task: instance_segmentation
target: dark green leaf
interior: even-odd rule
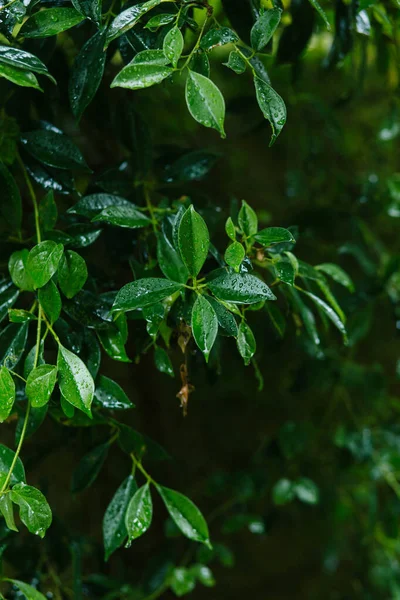
[[[42,364],[32,370],[29,374],[26,385],[26,394],[31,403],[34,408],[39,408],[45,405],[49,400],[54,389],[57,377],[57,369],[54,365]]]
[[[182,53],[184,45],[184,39],[182,34],[180,30],[177,26],[173,26],[166,35],[163,42],[163,50],[165,55],[175,68]]]
[[[238,304],[253,304],[265,300],[275,300],[276,298],[268,286],[261,280],[250,274],[234,274],[226,272],[207,283],[209,288],[215,296],[221,300]]]
[[[185,567],[178,567],[173,569],[171,577],[171,588],[175,595],[179,597],[186,595],[193,591],[196,585],[196,577],[192,570]]]
[[[14,179],[4,164],[0,161],[0,186],[2,197],[0,205],[2,215],[13,232],[20,231],[22,219],[22,205],[20,193]]]
[[[79,149],[69,138],[62,134],[51,130],[46,130],[42,129],[22,134],[21,141],[26,151],[43,164],[60,169],[74,169],[88,171],[88,167]]]
[[[62,304],[60,294],[56,286],[52,280],[51,280],[41,288],[39,290],[38,295],[38,299],[41,306],[44,312],[51,324],[53,324],[59,318],[61,311]]]
[[[293,264],[287,256],[281,256],[274,264],[277,274],[277,275],[281,281],[293,287],[295,278],[296,272]]]
[[[182,494],[171,489],[161,486],[156,486],[172,519],[183,534],[188,538],[192,540],[204,543],[206,546],[211,547],[207,523],[199,510],[191,500]]]
[[[82,288],[87,280],[88,274],[85,260],[80,255],[73,251],[67,250],[63,255],[60,261],[58,269],[58,282],[61,290],[66,297],[70,299],[74,297]]]
[[[189,66],[190,70],[200,74],[208,78],[210,74],[210,64],[209,59],[206,53],[204,52],[197,51],[193,56],[190,62]]]
[[[104,49],[105,31],[99,31],[85,43],[75,60],[71,73],[69,83],[69,98],[73,114],[79,120],[87,107],[93,99],[100,85],[103,76],[106,57]]]
[[[110,324],[108,327],[100,329],[96,331],[101,344],[108,355],[115,360],[123,362],[131,362],[125,350],[126,338],[121,332],[116,325]]]
[[[54,193],[51,189],[41,200],[39,204],[39,214],[40,224],[42,231],[47,231],[53,229],[56,224],[58,216],[58,211],[57,206],[54,199]]]
[[[343,322],[337,313],[324,301],[314,294],[311,293],[304,290],[301,290],[304,294],[308,296],[322,311],[326,316],[335,326],[341,333],[343,337],[345,343],[347,343],[347,334],[345,326]]]
[[[19,33],[26,38],[41,38],[56,35],[80,23],[84,18],[80,13],[73,8],[57,8],[59,7],[41,10],[32,15],[24,24]]]
[[[168,164],[165,168],[165,173],[164,178],[167,183],[171,183],[191,181],[204,179],[209,172],[213,168],[219,157],[217,154],[202,150],[196,150],[184,154],[171,164]]]
[[[10,494],[6,493],[0,496],[0,514],[2,514],[5,520],[7,526],[10,530],[18,532],[18,530],[15,524],[14,517],[14,510]]]
[[[101,213],[103,209],[110,207],[131,207],[132,203],[125,199],[115,195],[102,193],[85,196],[81,199],[72,207],[68,211],[68,213],[76,214],[84,216],[90,219]]]
[[[11,286],[0,294],[0,322],[4,320],[7,315],[9,311],[11,306],[13,306],[19,295],[19,290],[14,287],[15,286]]]
[[[216,314],[212,306],[205,297],[199,294],[197,297],[192,309],[191,324],[193,335],[197,345],[203,353],[207,363],[208,361],[209,355],[214,344],[218,331],[218,322]]]
[[[238,333],[238,327],[235,319],[231,312],[226,308],[217,300],[211,296],[207,296],[207,300],[209,301],[213,308],[216,314],[218,321],[219,326],[224,330],[227,335],[231,336],[236,337]]]
[[[246,322],[242,321],[239,326],[237,341],[238,350],[244,361],[245,365],[249,365],[252,357],[253,357],[256,351],[256,341],[253,333],[251,329]]]
[[[91,486],[99,474],[107,457],[110,444],[106,443],[96,447],[89,452],[82,458],[72,476],[71,489],[73,493],[80,492]]]
[[[152,31],[156,30],[161,26],[171,23],[176,20],[176,15],[172,13],[161,13],[163,14],[158,14],[150,18],[148,22],[146,23],[145,28],[146,28]]]
[[[186,82],[186,89],[185,93],[186,101],[190,113],[194,119],[204,126],[213,128],[220,132],[222,138],[226,137],[224,130],[225,106],[224,98],[216,85],[209,79],[203,75],[190,70]]]
[[[159,371],[168,375],[174,378],[174,372],[172,364],[167,352],[161,347],[156,347],[154,354],[154,359],[156,367]]]
[[[120,71],[111,84],[111,88],[120,87],[135,90],[149,87],[159,83],[171,75],[174,70],[173,68],[159,63],[162,61],[136,62],[135,59],[121,71]]]
[[[331,28],[329,21],[325,12],[319,3],[318,0],[309,0],[311,5],[313,6],[323,20],[328,30],[332,29]]]
[[[18,505],[20,510],[20,516],[21,520],[30,532],[43,538],[52,521],[52,515],[51,510],[44,495],[37,489],[23,483],[17,483],[12,489],[10,493],[12,502]]]
[[[39,83],[36,77],[33,73],[26,71],[1,63],[0,64],[0,78],[2,77],[21,87],[30,87],[40,91],[44,91],[40,87]]]
[[[295,239],[290,231],[286,229],[278,227],[269,227],[271,228],[266,228],[260,231],[254,235],[255,240],[259,242],[262,246],[268,247],[274,244],[285,242],[295,242]]]
[[[114,39],[131,29],[140,19],[140,18],[150,10],[160,4],[162,0],[148,0],[147,2],[130,7],[119,14],[112,22],[107,32],[107,45]]]
[[[134,404],[129,399],[124,391],[119,384],[106,376],[100,375],[96,382],[95,397],[102,407],[112,410],[126,410],[134,407]]]
[[[200,47],[204,50],[211,50],[213,47],[220,46],[239,41],[237,34],[231,29],[227,27],[211,28],[202,38],[200,43]]]
[[[15,323],[24,323],[32,320],[36,320],[37,318],[34,314],[30,312],[23,309],[10,309],[8,310],[9,318],[10,322]]]
[[[9,369],[13,369],[18,363],[25,349],[28,330],[28,323],[22,324],[9,324],[0,334],[0,364]]]
[[[96,24],[100,24],[101,20],[102,4],[101,0],[72,0],[72,3],[76,10],[84,16],[95,22]]]
[[[280,22],[282,10],[279,8],[271,8],[273,9],[266,10],[262,13],[252,28],[251,33],[251,44],[253,49],[258,52],[262,50],[268,44],[276,30]]]
[[[283,100],[275,90],[265,81],[256,75],[254,81],[256,93],[256,97],[261,110],[265,118],[270,122],[272,130],[272,134],[269,146],[272,146],[278,136],[282,130],[286,122],[287,113],[285,104]]]
[[[316,269],[326,274],[339,284],[347,288],[350,292],[354,292],[355,288],[353,283],[351,279],[347,273],[343,269],[337,265],[332,263],[322,263],[324,264],[317,265]]]
[[[47,240],[33,247],[29,254],[26,264],[30,275],[34,283],[34,288],[41,288],[48,282],[57,270],[60,261],[63,254],[63,245],[50,240]]]
[[[34,283],[30,274],[27,267],[27,262],[29,254],[29,250],[24,249],[12,253],[10,257],[8,266],[11,278],[14,284],[18,287],[23,290],[30,291],[34,291]]]
[[[91,220],[95,222],[105,222],[116,226],[128,228],[137,228],[144,227],[151,224],[150,219],[144,214],[132,205],[126,205],[122,206],[110,206],[104,209]]]
[[[8,46],[0,45],[0,63],[1,63],[27,71],[32,71],[42,75],[45,75],[55,82],[54,78],[49,74],[46,65],[36,56],[20,48],[15,48]]]
[[[10,414],[15,400],[15,384],[13,379],[9,371],[3,365],[0,369],[0,423],[4,422]]]
[[[294,490],[293,484],[290,480],[286,479],[280,479],[273,487],[272,493],[274,504],[279,505],[283,505],[288,503],[292,501],[295,495]]]
[[[61,393],[68,402],[91,417],[91,405],[94,394],[94,382],[87,368],[81,359],[72,352],[59,344],[57,363],[59,374],[59,385]]]
[[[246,68],[246,63],[244,59],[239,52],[235,51],[231,51],[229,55],[228,62],[223,64],[232,70],[237,74],[241,74],[245,72]]]
[[[314,505],[319,503],[319,490],[317,485],[311,480],[303,477],[296,480],[293,485],[293,489],[295,494],[299,500],[305,503]]]
[[[164,233],[158,235],[157,244],[157,257],[160,269],[167,278],[180,283],[186,283],[189,276],[189,273],[179,254],[170,242]]]
[[[137,489],[137,485],[133,476],[129,475],[122,483],[113,497],[105,512],[103,520],[103,535],[105,551],[105,560],[107,561],[111,554],[125,542],[128,534],[125,523],[125,517],[128,506],[133,496]]]
[[[210,240],[207,226],[203,218],[197,213],[192,204],[185,212],[180,221],[178,233],[178,240],[179,248],[183,261],[192,277],[197,277],[208,255]]]
[[[153,509],[149,483],[147,483],[136,491],[128,506],[125,518],[125,524],[128,534],[128,546],[135,539],[144,534],[150,526],[152,521]]]
[[[170,296],[181,289],[182,285],[166,279],[158,278],[148,278],[135,281],[124,286],[118,293],[112,308],[112,312],[121,311],[129,311],[144,307],[162,300]]]

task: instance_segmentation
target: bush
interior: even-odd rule
[[[203,598],[214,584],[220,597],[322,598],[396,598],[400,595],[398,454],[400,446],[396,392],[400,370],[393,335],[400,318],[400,259],[396,220],[400,215],[400,179],[395,150],[400,131],[398,112],[398,6],[371,1],[320,5],[316,0],[281,2],[184,0],[35,2],[12,1],[0,7],[0,220],[2,276],[0,283],[0,417],[2,436],[0,452],[0,544],[4,598],[75,598],[147,600],[187,595]]]

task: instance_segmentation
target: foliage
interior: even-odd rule
[[[289,187],[301,201],[301,188],[320,192],[335,181],[335,167],[320,166],[321,149],[315,134],[286,122],[291,108],[309,103],[314,114],[325,120],[335,147],[341,145],[333,117],[324,111],[323,100],[294,90],[303,62],[313,61],[313,48],[332,40],[322,66],[334,77],[336,67],[351,61],[358,64],[360,89],[371,61],[376,61],[390,90],[397,88],[398,5],[368,2],[320,6],[316,0],[284,3],[189,0],[24,2],[13,0],[0,7],[0,152],[2,277],[0,284],[0,421],[5,432],[0,449],[0,546],[6,567],[2,579],[6,596],[42,600],[47,592],[56,598],[153,599],[170,592],[179,597],[216,583],[210,564],[233,565],[229,542],[214,541],[213,523],[220,517],[223,536],[244,530],[263,536],[267,527],[262,506],[267,496],[273,510],[316,510],[323,498],[340,533],[333,535],[332,555],[339,556],[348,516],[370,503],[371,521],[356,531],[358,536],[374,535],[374,545],[367,546],[372,586],[354,588],[359,597],[398,597],[400,588],[397,529],[400,488],[397,478],[398,433],[388,410],[394,399],[381,387],[377,393],[382,400],[372,413],[359,415],[352,404],[352,394],[368,399],[383,368],[360,365],[354,353],[374,323],[373,306],[383,298],[399,309],[399,255],[386,248],[366,221],[344,204],[354,221],[329,247],[304,224],[290,225],[281,210],[281,222],[271,223],[271,216],[253,202],[250,183],[246,200],[220,202],[213,174],[221,168],[225,144],[240,145],[240,135],[259,128],[269,157],[278,156],[285,138],[293,144],[300,130],[301,145],[318,158],[312,172],[306,164],[288,169]],[[118,375],[126,362],[134,378],[151,355],[153,371],[175,386],[184,417],[190,412],[196,381],[219,374],[220,385],[230,389],[225,365],[241,360],[240,379],[252,369],[262,398],[270,392],[272,339],[276,348],[285,343],[304,361],[303,375],[313,395],[320,384],[319,401],[332,384],[332,403],[317,427],[310,412],[303,421],[285,420],[272,440],[265,434],[243,474],[207,471],[209,496],[225,498],[206,518],[197,506],[202,498],[193,487],[195,502],[175,488],[174,476],[157,462],[169,459],[168,449],[132,426],[127,414],[135,405]],[[164,528],[168,549],[134,581],[119,569],[116,578],[104,565],[82,573],[83,555],[91,544],[53,512],[45,496],[57,496],[51,479],[30,475],[59,442],[66,451],[77,431],[89,442],[81,448],[69,487],[73,498],[99,482],[106,461],[120,476],[104,510],[102,554],[108,562],[162,528],[161,519],[169,515]],[[333,500],[319,482],[318,468],[308,467],[304,452],[309,443],[321,446],[321,457],[343,452],[351,466],[342,475],[337,462],[328,465],[331,486],[336,477],[343,487]],[[400,216],[399,180],[389,164],[385,177],[386,202],[377,200],[376,217],[392,220]],[[41,539],[39,557],[31,549],[25,565],[18,560],[19,532],[24,528]],[[400,131],[395,104],[394,116],[380,132],[381,142],[396,139]],[[285,358],[277,367],[278,376],[303,391]],[[330,420],[338,402],[344,405],[351,419]],[[374,197],[375,178],[370,175],[362,200]],[[181,535],[191,543],[181,557],[174,548]],[[245,402],[254,401],[251,377],[245,378]],[[350,266],[351,276],[336,255],[338,245]],[[260,473],[271,466],[275,479],[266,481]],[[271,447],[278,448],[281,464],[273,463]],[[90,514],[83,494],[80,506],[83,514]],[[336,558],[327,558],[325,568],[333,570]],[[47,433],[51,435],[50,447],[41,447]],[[259,166],[263,186],[272,189]],[[96,521],[94,538],[102,527]],[[15,445],[9,437],[15,428]],[[50,473],[60,470],[53,462]],[[270,131],[266,137],[263,117]]]

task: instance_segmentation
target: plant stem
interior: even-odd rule
[[[149,475],[149,473],[145,470],[140,461],[139,462],[133,453],[130,454],[130,455],[135,466],[143,475],[147,480],[150,483],[154,483],[152,484],[157,485],[153,478]]]

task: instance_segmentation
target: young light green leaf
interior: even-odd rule
[[[18,34],[26,38],[42,38],[56,35],[80,23],[84,18],[80,13],[73,8],[57,8],[59,7],[41,10],[35,13],[25,22]]]
[[[259,52],[268,44],[276,30],[280,22],[282,10],[279,8],[272,8],[263,12],[252,27],[250,36],[251,38],[251,46],[255,51]]]
[[[115,493],[105,512],[103,519],[103,536],[105,552],[105,560],[107,561],[113,552],[119,548],[125,541],[128,534],[125,522],[125,516],[130,502],[137,489],[137,485],[133,476],[129,475],[122,483]]]
[[[129,399],[124,391],[119,384],[106,376],[100,375],[96,381],[95,396],[96,400],[100,403],[103,408],[114,410],[126,410],[134,407],[134,404]]]
[[[46,597],[35,588],[30,585],[18,580],[14,579],[5,579],[9,582],[16,586],[23,594],[27,600],[46,600]]]
[[[309,478],[301,477],[294,482],[293,487],[294,492],[298,499],[304,503],[313,505],[318,504],[319,500],[319,490],[317,485],[311,480]]]
[[[260,108],[265,118],[270,122],[272,130],[272,134],[269,146],[272,146],[278,136],[282,130],[286,122],[287,115],[285,103],[278,93],[265,81],[258,76],[254,76],[254,81],[256,93],[256,97]]]
[[[91,486],[99,474],[108,455],[109,448],[109,444],[105,443],[94,448],[85,455],[83,457],[79,463],[72,476],[71,491],[74,493],[80,492]]]
[[[4,422],[10,414],[15,400],[15,394],[16,394],[14,381],[9,371],[3,365],[0,369],[0,423]]]
[[[229,238],[234,241],[236,240],[236,231],[235,226],[231,217],[228,217],[228,218],[225,224],[225,230]]]
[[[4,78],[19,86],[24,87],[30,87],[43,92],[35,75],[29,71],[25,71],[15,67],[1,63],[0,64],[0,77]]]
[[[256,234],[258,229],[258,218],[255,212],[246,201],[242,200],[241,208],[239,212],[238,219],[239,226],[242,231],[246,237],[250,237]]]
[[[130,502],[127,509],[125,519],[125,524],[128,534],[128,539],[127,546],[129,546],[133,540],[144,534],[149,528],[152,521],[153,509],[149,483],[147,483],[137,490]]]
[[[73,170],[90,171],[78,147],[66,136],[61,133],[46,129],[42,129],[22,134],[21,142],[27,152],[37,160],[45,165],[59,169],[66,170]]]
[[[243,274],[234,274],[226,272],[207,283],[208,287],[216,297],[227,302],[231,302],[237,304],[253,304],[265,300],[276,300],[275,296],[267,285],[261,280],[253,275],[247,273]]]
[[[198,295],[196,300],[193,306],[191,318],[191,324],[193,335],[197,345],[204,355],[206,362],[208,362],[210,352],[214,344],[218,331],[218,322],[216,314],[212,306],[203,295]]]
[[[91,375],[83,361],[76,355],[64,347],[60,343],[59,348],[57,362],[60,390],[65,399],[71,404],[84,412],[91,417],[91,405],[94,395],[94,383]]]
[[[167,352],[161,347],[157,346],[155,349],[154,356],[155,365],[158,370],[159,371],[168,375],[174,378],[174,373],[173,366]]]
[[[52,513],[45,497],[38,489],[23,483],[19,483],[14,485],[10,493],[12,502],[19,506],[21,520],[30,532],[43,538],[52,521]]]
[[[118,293],[114,302],[112,309],[113,312],[122,311],[126,312],[147,306],[163,300],[178,291],[182,289],[182,285],[178,283],[161,278],[144,278],[125,285]]]
[[[0,160],[0,188],[2,191],[2,201],[0,204],[0,210],[2,215],[9,226],[12,232],[19,232],[21,228],[22,218],[22,203],[20,193],[17,185],[13,177],[4,164]]]
[[[62,306],[60,294],[57,287],[51,279],[43,287],[39,289],[38,294],[38,299],[41,306],[44,312],[51,324],[58,320],[60,315]]]
[[[49,400],[54,389],[57,377],[57,369],[55,366],[47,364],[42,364],[31,371],[28,377],[26,385],[26,394],[31,403],[34,408],[38,408],[44,406]]]
[[[180,283],[185,284],[189,276],[189,273],[187,268],[183,262],[180,255],[170,242],[163,232],[158,235],[157,242],[157,257],[160,269],[167,278]]]
[[[178,233],[178,242],[179,248],[183,261],[192,277],[197,277],[208,255],[210,240],[207,226],[200,214],[195,211],[192,204],[183,215],[180,221]]]
[[[104,209],[91,220],[94,222],[105,222],[116,226],[134,229],[147,226],[151,224],[151,220],[144,214],[131,204],[130,205],[120,206],[110,206]]]
[[[171,517],[181,532],[189,539],[203,543],[211,549],[211,546],[207,524],[203,516],[195,504],[188,498],[182,494],[166,487],[157,485],[157,489]]]
[[[172,64],[175,69],[179,59],[182,53],[184,45],[184,39],[182,34],[180,30],[177,26],[173,26],[167,34],[164,39],[163,44],[163,50],[165,55]]]
[[[324,263],[314,267],[318,270],[326,274],[330,277],[335,281],[346,288],[351,292],[354,292],[355,289],[354,284],[350,277],[342,268],[335,264],[331,263]]]
[[[11,278],[15,285],[22,290],[30,291],[34,291],[34,283],[27,267],[27,262],[29,254],[29,249],[23,249],[12,253],[9,260],[8,266]]]
[[[63,253],[63,245],[50,240],[46,240],[33,247],[28,256],[26,264],[30,275],[34,283],[34,288],[41,288],[48,282],[57,270],[60,261]]]
[[[85,43],[75,60],[71,73],[69,83],[69,98],[73,114],[79,120],[87,107],[93,99],[100,85],[103,76],[106,57],[106,54],[104,50],[105,30],[98,32]]]
[[[256,341],[253,333],[251,329],[244,320],[242,321],[239,326],[237,341],[237,346],[240,354],[244,361],[245,365],[249,365],[252,357],[253,357],[256,351]]]
[[[130,30],[140,19],[140,18],[150,10],[160,4],[162,0],[149,0],[146,2],[141,4],[137,4],[121,12],[112,22],[107,32],[107,45],[111,44],[111,41]]]
[[[200,74],[190,70],[186,82],[186,88],[185,92],[186,102],[190,113],[194,119],[204,126],[213,128],[220,132],[222,138],[226,137],[224,129],[225,107],[225,102],[222,94],[216,85],[208,78]]]
[[[15,524],[14,517],[14,508],[12,502],[11,497],[9,493],[5,493],[0,496],[0,514],[2,514],[5,520],[7,527],[11,530],[17,532],[18,530]]]
[[[224,256],[225,262],[237,272],[239,272],[239,268],[242,262],[245,257],[245,250],[242,244],[236,241],[229,245],[225,252]]]
[[[15,452],[8,448],[2,444],[0,444],[0,474],[7,474],[9,471],[15,459]],[[24,467],[22,462],[20,458],[18,457],[11,475],[10,483],[12,485],[26,481]]]
[[[284,228],[276,227],[271,227],[263,229],[254,235],[254,239],[266,248],[274,244],[286,242],[295,242],[295,239],[290,231]]]
[[[60,261],[58,269],[58,283],[63,294],[69,299],[73,298],[82,288],[87,280],[88,274],[86,263],[84,259],[80,255],[73,251],[67,250],[63,255]]]

